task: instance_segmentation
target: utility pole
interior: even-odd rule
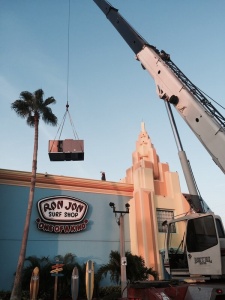
[[[121,297],[123,298],[127,298],[127,280],[126,271],[127,261],[125,255],[125,247],[124,228],[124,215],[127,213],[129,213],[129,209],[130,205],[128,204],[129,203],[125,204],[126,210],[124,211],[120,211],[116,210],[115,205],[113,202],[110,202],[109,204],[112,209],[113,207],[113,213],[115,213],[115,217],[118,212],[120,215],[119,219],[117,222],[120,227],[120,249],[121,267]]]

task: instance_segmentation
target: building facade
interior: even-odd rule
[[[162,260],[162,256],[164,249],[165,232],[166,228],[162,226],[163,221],[172,219],[174,216],[186,213],[190,210],[189,205],[181,192],[178,173],[170,171],[168,163],[161,163],[153,144],[152,144],[149,136],[145,129],[143,122],[142,127],[136,144],[136,148],[132,155],[132,167],[126,171],[126,176],[123,180],[124,183],[128,183],[133,185],[133,197],[129,200],[130,206],[129,222],[130,238],[131,243],[130,245],[132,253],[143,257],[147,266],[151,267],[159,273],[159,277],[162,278],[165,276]],[[179,231],[173,234],[179,234]]]
[[[164,247],[165,228],[161,224],[166,219],[170,219],[174,216],[188,211],[189,208],[180,190],[179,178],[177,172],[170,172],[168,164],[161,163],[154,147],[143,124],[137,141],[135,150],[132,155],[133,160],[132,165],[126,172],[126,177],[119,182],[113,182],[44,174],[37,174],[37,179],[28,240],[26,256],[48,257],[53,258],[57,255],[63,255],[70,253],[76,255],[76,260],[82,264],[89,260],[94,261],[96,269],[108,262],[110,250],[120,250],[119,230],[117,222],[108,203],[113,202],[118,210],[124,210],[126,203],[130,204],[130,215],[124,217],[125,239],[125,250],[143,257],[147,266],[159,272],[160,278],[163,278],[164,270],[162,263],[162,254]],[[16,269],[18,257],[20,249],[28,198],[31,173],[0,169],[0,209],[2,216],[0,220],[0,244],[1,250],[0,263],[2,267],[0,274],[0,290],[10,290],[13,282],[13,275]]]

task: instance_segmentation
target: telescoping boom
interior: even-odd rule
[[[205,96],[182,72],[172,61],[169,56],[164,50],[160,51],[155,47],[151,45],[138,33],[128,23],[110,3],[104,0],[93,0],[99,7],[136,55],[137,60],[139,60],[144,69],[148,71],[154,80],[156,85],[156,92],[160,98],[174,105],[177,111],[189,126],[193,132],[203,145],[219,168],[225,173],[225,118],[212,104]]]
[[[212,158],[225,174],[225,119],[203,94],[181,71],[171,60],[169,55],[164,51],[160,51],[142,38],[128,23],[111,4],[104,0],[93,0],[99,7],[131,48],[142,65],[150,74],[154,79],[158,96],[166,102],[168,108],[170,108],[169,103],[173,104],[175,108],[210,154]],[[211,212],[206,212],[201,204],[201,199],[195,198],[193,203],[194,213],[191,209],[189,213],[164,222],[167,227],[165,238],[164,258],[163,261],[165,278],[184,280],[189,279],[204,282],[217,280],[225,278],[225,234],[223,225],[220,217]],[[219,299],[220,295],[224,300],[225,290],[224,285],[219,284],[213,291],[210,284],[205,283],[202,287],[196,289],[191,296],[187,298],[193,300],[203,298],[212,299]],[[148,289],[149,295],[144,290],[141,294],[139,286],[134,297],[135,288],[127,288],[132,299],[137,298],[150,299],[152,288]],[[185,293],[182,297],[179,293],[179,287],[173,288],[173,292],[177,295],[176,299],[187,299]],[[197,191],[193,193],[189,190],[191,196],[197,197]],[[161,292],[156,288],[157,296]],[[189,284],[188,289],[193,288]],[[199,290],[202,293],[200,297]]]

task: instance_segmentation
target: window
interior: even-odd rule
[[[218,243],[215,225],[214,220],[212,216],[205,216],[207,217],[203,217],[194,219],[188,221],[187,232],[187,236],[186,240],[187,244],[187,248],[188,252],[200,252],[210,248],[214,246]]]
[[[220,220],[216,218],[216,225],[219,237],[220,238],[225,238],[224,230]]]
[[[165,210],[157,209],[157,216],[158,228],[159,232],[166,232],[166,226],[164,226],[161,224],[165,221],[169,221],[173,219],[174,219],[174,211],[170,210]],[[170,224],[173,226],[172,231],[174,233],[176,233],[176,229],[175,224]]]

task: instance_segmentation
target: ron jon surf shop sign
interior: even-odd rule
[[[50,197],[42,199],[38,201],[37,206],[40,217],[36,221],[38,229],[45,232],[60,233],[74,233],[79,232],[85,230],[87,225],[88,221],[85,217],[88,210],[88,204],[81,200],[77,198],[66,196],[53,196],[55,197]]]

